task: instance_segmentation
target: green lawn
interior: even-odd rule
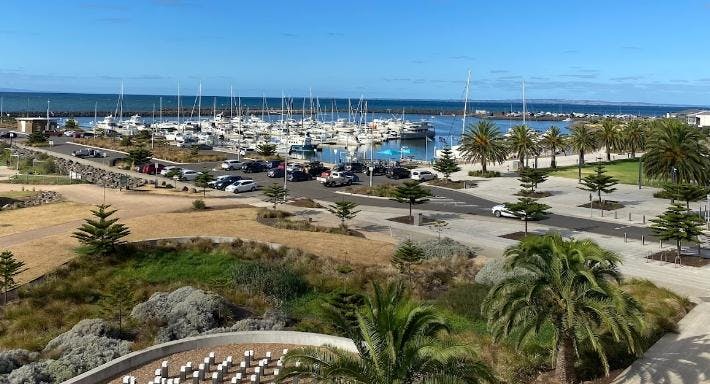
[[[631,159],[629,160],[622,160],[614,161],[604,164],[608,175],[612,176],[618,179],[619,183],[637,185],[638,183],[639,159]],[[555,176],[578,179],[578,166],[568,166],[566,167],[561,167],[549,174]],[[656,180],[648,180],[644,174],[642,180],[644,186],[661,187],[663,182]],[[591,174],[595,171],[596,164],[587,164],[582,169],[582,178],[586,175]]]

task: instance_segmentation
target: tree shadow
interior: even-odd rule
[[[710,334],[682,338],[681,334],[669,334],[664,336],[655,344],[639,359],[617,377],[613,383],[630,383],[649,384],[672,383],[692,384],[710,381]]]

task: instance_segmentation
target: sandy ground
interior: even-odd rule
[[[280,344],[239,344],[199,349],[188,351],[169,356],[152,362],[138,369],[128,372],[109,382],[111,384],[121,384],[122,377],[126,375],[137,377],[139,383],[146,383],[154,378],[155,370],[160,368],[163,361],[168,361],[168,373],[170,378],[174,378],[179,377],[179,373],[180,367],[188,362],[192,362],[192,366],[196,368],[198,364],[203,362],[205,357],[208,357],[210,352],[215,352],[215,365],[211,367],[211,372],[214,372],[216,365],[225,360],[228,356],[232,356],[236,366],[238,367],[243,358],[244,351],[253,350],[256,361],[265,357],[267,351],[272,353],[272,362],[266,370],[266,376],[263,376],[262,382],[267,383],[273,381],[273,370],[276,366],[276,361],[281,357],[283,349],[295,349],[299,346]],[[228,384],[237,372],[234,366],[225,377],[223,382]],[[250,375],[253,371],[253,366],[257,363],[252,363],[252,368],[247,370]],[[249,380],[243,380],[244,384]],[[212,382],[211,378],[210,380],[204,382]]]
[[[257,199],[210,196],[205,200],[210,210],[196,212],[191,210],[192,201],[203,195],[162,190],[130,191],[105,190],[94,185],[82,184],[65,186],[43,186],[44,189],[57,191],[65,197],[65,202],[36,207],[0,212],[0,249],[10,249],[17,258],[25,262],[27,269],[18,276],[18,282],[23,283],[34,279],[62,265],[75,256],[73,249],[79,244],[70,236],[89,214],[93,205],[105,202],[118,210],[117,215],[132,231],[129,240],[182,236],[226,236],[258,241],[273,242],[300,249],[321,256],[367,264],[386,264],[392,249],[392,240],[381,234],[372,234],[373,240],[349,236],[310,232],[280,230],[257,223],[254,219],[257,208],[246,208],[245,203],[264,205]],[[303,217],[312,217],[317,225],[334,226],[338,223],[319,210],[289,206],[281,206]],[[19,185],[0,184],[0,192],[22,189]]]

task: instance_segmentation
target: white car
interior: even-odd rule
[[[497,205],[491,208],[492,214],[496,217],[505,217],[518,218],[519,216],[507,209],[505,205],[500,204],[502,205]]]
[[[181,169],[180,167],[174,166],[166,166],[160,171],[160,175],[165,176],[171,171],[173,170],[180,171]]]
[[[240,180],[230,185],[225,188],[225,192],[236,193],[244,192],[255,191],[258,187],[257,183],[253,180]]]
[[[233,159],[229,159],[231,160],[226,160],[221,164],[221,168],[225,170],[236,170],[240,169],[243,164],[243,162],[239,160]]]
[[[431,180],[436,179],[437,176],[431,172],[426,170],[413,170],[412,169],[410,178],[413,180],[422,181],[427,181]]]
[[[182,170],[181,174],[177,175],[176,175],[172,178],[175,180],[190,181],[194,181],[199,173],[199,172],[193,170],[185,169],[186,170]]]

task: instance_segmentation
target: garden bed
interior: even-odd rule
[[[462,189],[473,188],[477,186],[477,182],[470,180],[462,180],[454,181],[443,179],[435,179],[427,182],[428,185],[434,186],[455,189]]]
[[[293,216],[288,212],[280,211],[276,211],[264,209],[259,211],[257,214],[256,221],[262,224],[270,226],[275,228],[289,230],[294,230],[312,232],[318,232],[344,235],[365,238],[365,235],[360,232],[348,228],[336,227],[325,227],[312,224],[311,220],[293,220],[288,218]]]
[[[498,236],[499,237],[518,241],[524,239],[526,236],[525,232],[519,231],[511,233],[510,233]],[[527,236],[533,235],[532,233],[528,233]]]
[[[710,258],[706,258],[695,255],[685,254],[681,253],[681,265],[686,266],[698,267],[702,267],[710,265]],[[657,252],[646,257],[647,259],[657,261],[674,264],[676,259],[677,254],[676,250],[665,250],[663,251]]]
[[[400,216],[396,217],[388,218],[387,220],[391,221],[405,224],[414,225],[414,216]],[[434,224],[437,220],[424,216],[423,215],[421,225]]]
[[[551,192],[547,191],[536,191],[531,193],[529,192],[525,192],[521,191],[514,194],[517,196],[520,196],[534,198],[541,198],[548,197],[553,195]]]
[[[396,184],[386,184],[376,185],[371,187],[367,186],[355,186],[347,187],[344,191],[349,193],[363,195],[367,196],[386,197],[390,198],[393,197],[397,187]]]
[[[595,200],[595,201],[591,202],[592,209],[601,209],[607,211],[611,211],[623,208],[626,206],[616,201],[608,200],[604,200],[600,206],[599,202]],[[590,203],[586,203],[581,205],[577,207],[590,208]]]
[[[287,203],[290,205],[298,207],[307,208],[324,208],[323,206],[312,199],[308,198],[299,198]]]

